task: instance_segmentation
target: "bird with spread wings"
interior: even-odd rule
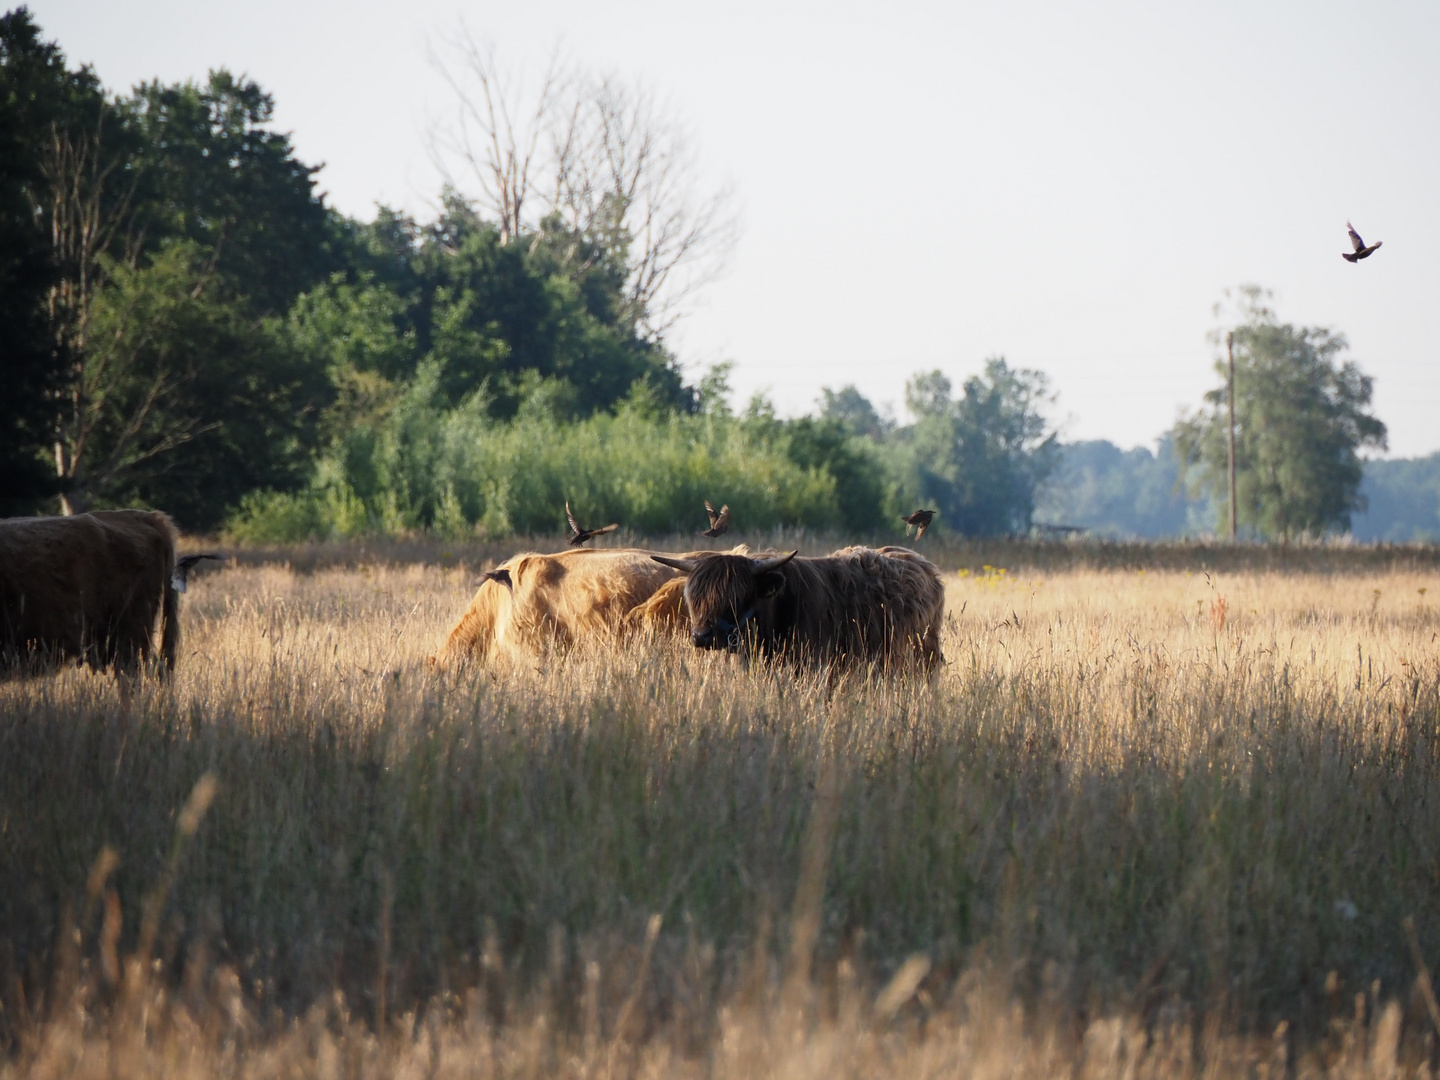
[[[1351,224],[1347,220],[1347,229],[1353,248],[1353,253],[1342,253],[1342,257],[1353,264],[1371,255],[1381,246],[1383,242],[1378,241],[1368,247]]]
[[[907,524],[907,537],[910,533],[912,527],[916,529],[915,537],[917,541],[923,536],[927,528],[931,523],[937,511],[932,509],[918,509],[908,516],[902,516],[901,520]]]
[[[566,500],[565,506],[567,519],[573,535],[568,539],[568,545],[574,547],[580,546],[596,536],[611,532],[618,528],[618,523],[613,523],[603,527],[592,529],[583,529],[577,522]]]
[[[730,521],[730,508],[724,503],[718,513],[708,499],[704,504],[710,523],[710,529],[702,531],[699,535],[715,538],[720,536],[728,530]]]

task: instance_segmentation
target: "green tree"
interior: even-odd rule
[[[225,510],[220,501],[246,482],[274,484],[289,472],[295,422],[333,395],[324,382],[300,374],[295,350],[270,322],[333,264],[338,229],[313,190],[315,169],[295,159],[287,137],[269,130],[273,102],[254,84],[214,71],[205,86],[148,84],[126,98],[111,99],[89,68],[70,71],[57,47],[43,44],[23,8],[4,20],[6,95],[18,140],[11,144],[4,193],[47,238],[49,273],[43,306],[51,364],[61,371],[42,386],[26,377],[46,364],[15,365],[14,381],[27,401],[48,403],[48,414],[15,418],[19,442],[49,435],[53,475],[66,513],[133,499],[163,506],[187,525],[214,524]],[[35,337],[33,323],[15,315],[4,326],[12,349]],[[17,276],[2,302],[35,310]],[[32,259],[31,290],[43,272]],[[178,468],[175,451],[184,445],[185,469]],[[301,385],[314,397],[296,400]]]
[[[640,393],[611,411],[558,425],[541,407],[546,390],[528,399],[515,419],[500,421],[491,417],[478,397],[451,406],[440,389],[438,365],[426,361],[387,415],[344,432],[322,455],[310,490],[295,494],[255,494],[246,498],[230,525],[236,535],[258,541],[380,532],[395,534],[423,528],[449,534],[557,533],[564,528],[563,505],[568,499],[578,514],[622,522],[625,527],[652,533],[701,527],[703,499],[723,499],[747,529],[837,521],[835,480],[823,469],[797,466],[785,448],[753,437],[731,417],[658,411]]]
[[[53,357],[65,366],[49,384],[50,415],[43,425],[51,436],[52,487],[66,499],[71,477],[63,425],[72,412],[73,397],[81,383],[91,306],[102,281],[101,261],[127,246],[127,230],[138,179],[130,167],[135,145],[122,111],[107,96],[90,68],[69,69],[58,47],[40,42],[38,29],[23,8],[6,16],[6,67],[12,132],[21,138],[11,162],[19,184],[9,192],[22,194],[28,216],[46,238],[51,272],[44,296],[44,317]],[[23,291],[10,297],[10,303],[25,305]],[[20,432],[39,430],[33,419]],[[24,396],[33,400],[34,385]]]
[[[773,402],[763,393],[755,393],[738,419],[737,427],[748,441],[769,451],[781,452],[796,466],[825,478],[833,487],[835,498],[832,512],[805,522],[811,526],[861,531],[879,528],[885,521],[883,468],[871,442],[852,435],[843,423],[833,418],[806,416],[787,420],[779,417]]]
[[[79,404],[68,423],[71,501],[79,505],[148,504],[166,509],[188,528],[214,528],[244,493],[256,488],[294,488],[304,480],[313,439],[313,404],[326,393],[319,372],[291,347],[275,321],[258,319],[215,287],[218,276],[206,251],[192,241],[173,241],[138,268],[119,263],[106,265],[107,283],[93,301],[90,338],[75,401]]]
[[[899,433],[890,457],[897,480],[892,511],[913,509],[909,500],[937,507],[943,527],[966,536],[991,536],[1024,532],[1030,528],[1038,490],[1057,463],[1057,437],[1040,410],[1052,400],[1045,374],[1034,370],[1010,368],[1002,357],[988,360],[983,373],[965,380],[960,398],[951,398],[952,383],[939,370],[914,376],[907,384],[907,408],[917,418],[914,426]]]
[[[1352,530],[1357,539],[1395,542],[1440,541],[1440,452],[1422,458],[1408,459],[1372,460],[1365,462],[1361,494],[1368,502],[1359,520],[1352,521]]]
[[[1037,517],[1043,517],[1048,524],[1078,526],[1096,535],[1130,538],[1166,538],[1209,533],[1212,511],[1204,500],[1190,500],[1178,482],[1178,467],[1171,436],[1167,433],[1153,452],[1142,446],[1125,451],[1105,440],[1089,440],[1061,445],[1059,462],[1037,504]]]
[[[783,427],[789,458],[803,468],[821,470],[833,478],[839,519],[833,524],[845,531],[861,531],[877,529],[888,523],[885,507],[885,487],[882,466],[869,440],[853,435],[843,422],[831,417],[806,417],[789,420]]]
[[[143,84],[121,104],[127,124],[134,130],[137,150],[131,167],[141,178],[131,228],[145,251],[152,251],[168,239],[189,239],[210,253],[221,276],[220,284],[259,314],[283,314],[297,296],[341,268],[340,231],[315,190],[316,167],[295,157],[288,135],[272,130],[274,99],[252,81],[239,80],[224,69],[211,71],[205,83]]]
[[[726,360],[714,364],[709,367],[696,388],[695,394],[697,405],[696,411],[704,415],[727,419],[733,416],[730,401],[733,392],[731,380],[735,365],[734,361]]]
[[[572,387],[575,416],[613,408],[628,397],[635,382],[648,383],[659,398],[680,409],[694,408],[672,358],[655,342],[641,336],[620,291],[625,277],[607,262],[617,243],[567,233],[556,218],[547,222],[549,231],[527,243],[506,243],[500,227],[480,220],[467,205],[453,197],[423,248],[419,266],[422,287],[414,309],[416,321],[424,325],[416,340],[442,366],[441,389],[453,403],[484,387],[496,416],[513,416],[535,378],[560,380]],[[574,266],[576,248],[594,254],[590,267],[580,272]]]
[[[1284,540],[1349,528],[1351,512],[1363,509],[1361,448],[1386,446],[1386,426],[1369,412],[1373,382],[1351,361],[1338,360],[1348,347],[1345,337],[1327,329],[1279,323],[1261,301],[1261,290],[1249,286],[1241,291],[1241,321],[1232,330],[1235,356],[1236,478],[1238,524],[1252,534]],[[1192,491],[1208,492],[1223,520],[1228,516],[1227,407],[1224,385],[1205,394],[1206,406],[1177,423],[1173,433],[1182,471]],[[1216,372],[1225,378],[1225,361],[1217,361]]]
[[[872,403],[852,383],[835,392],[829,388],[822,388],[820,404],[820,417],[838,421],[852,434],[878,440],[883,438],[894,430],[894,422],[881,416]]]
[[[327,282],[298,298],[287,316],[288,341],[329,379],[333,395],[321,421],[321,437],[326,442],[360,424],[382,417],[395,404],[416,367],[416,336],[408,315],[408,305],[392,288],[376,281],[372,270],[355,273],[353,283],[340,271]]]
[[[73,78],[57,45],[44,42],[25,8],[0,16],[0,328],[0,371],[4,371],[5,389],[0,395],[0,514],[27,512],[38,507],[58,489],[54,467],[45,460],[52,453],[58,400],[70,375],[69,360],[51,325],[47,302],[61,279],[51,244],[34,207],[45,179],[36,150],[51,132],[54,104]]]
[[[665,407],[689,412],[695,408],[694,393],[685,387],[675,362],[659,344],[640,335],[624,297],[624,239],[570,233],[558,218],[547,220],[544,231],[529,234],[526,243],[506,243],[497,225],[481,219],[471,205],[447,190],[440,217],[426,228],[384,209],[374,223],[352,229],[350,241],[355,266],[303,296],[291,316],[299,342],[313,344],[317,360],[333,371],[373,372],[398,385],[414,377],[423,361],[438,363],[438,391],[453,405],[482,390],[492,416],[513,417],[535,388],[544,386],[550,410],[561,420],[616,408],[644,383],[648,398]]]

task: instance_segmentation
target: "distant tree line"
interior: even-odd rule
[[[1142,448],[1124,452],[1103,440],[1064,447],[1054,483],[1043,492],[1040,520],[1077,526],[1105,535],[1147,537],[1225,534],[1228,530],[1230,416],[1228,354],[1233,347],[1236,522],[1241,537],[1282,541],[1346,532],[1362,539],[1407,540],[1433,538],[1440,532],[1436,511],[1437,478],[1428,464],[1362,460],[1362,451],[1386,447],[1386,427],[1370,411],[1374,385],[1354,361],[1341,359],[1349,346],[1343,336],[1323,327],[1299,327],[1281,322],[1267,305],[1268,293],[1248,284],[1226,294],[1215,314],[1228,316],[1210,341],[1227,352],[1215,364],[1220,386],[1206,394],[1203,407],[1181,418],[1161,440],[1156,454]]]
[[[1053,452],[1041,376],[994,361],[955,396],[939,372],[913,380],[913,425],[859,426],[844,408],[783,420],[763,397],[732,414],[724,368],[689,386],[665,343],[677,296],[696,285],[732,230],[722,193],[695,199],[678,133],[659,119],[649,98],[616,84],[548,75],[535,110],[492,108],[505,90],[488,53],[464,42],[454,80],[484,138],[458,141],[480,193],[472,200],[447,187],[437,219],[422,223],[384,207],[367,223],[330,210],[286,135],[272,129],[273,101],[258,85],[218,70],[202,83],[149,84],[112,96],[88,67],[73,68],[22,7],[0,19],[0,269],[5,320],[1,498],[8,513],[142,504],[164,509],[191,530],[233,529],[259,537],[428,529],[505,531],[555,528],[566,497],[598,516],[615,515],[642,529],[690,526],[704,497],[729,501],[746,525],[810,523],[864,531],[892,527],[911,502],[935,502],[953,530],[993,534],[1025,528]],[[534,114],[534,130],[514,129],[494,118]]]
[[[1157,539],[1211,536],[1218,534],[1225,507],[1203,491],[1191,493],[1179,481],[1179,466],[1169,434],[1154,447],[1124,450],[1102,439],[1061,445],[1057,468],[1042,493],[1036,511],[1037,523],[1074,525],[1097,537]],[[1440,453],[1420,458],[1364,461],[1358,495],[1364,507],[1351,513],[1347,530],[1356,540],[1393,542],[1440,541]]]
[[[1103,448],[1063,448],[1046,414],[1053,400],[1045,375],[993,358],[957,387],[942,371],[919,372],[906,384],[906,423],[882,414],[853,386],[825,390],[814,415],[783,419],[763,395],[735,409],[724,364],[690,385],[665,340],[684,299],[714,271],[735,234],[727,193],[699,188],[682,132],[637,89],[552,67],[528,100],[498,70],[491,52],[461,37],[445,70],[458,96],[457,124],[434,140],[448,182],[432,222],[381,207],[368,223],[336,213],[316,190],[316,172],[272,126],[274,100],[257,85],[217,69],[203,82],[141,84],[127,94],[109,94],[89,67],[72,68],[23,7],[0,17],[0,395],[0,512],[29,514],[138,504],[168,510],[183,527],[263,540],[429,530],[455,534],[558,530],[567,498],[586,519],[616,519],[645,532],[695,527],[702,499],[729,502],[740,527],[805,524],[863,534],[898,533],[900,515],[920,507],[939,510],[935,531],[983,537],[1029,531],[1036,518],[1090,524],[1076,500],[1134,502],[1136,531],[1158,528],[1181,508],[1191,529],[1196,495],[1223,509],[1224,390],[1175,427],[1158,466],[1129,456],[1102,469]],[[1370,387],[1331,332],[1279,324],[1251,289],[1236,320],[1240,520],[1248,535],[1285,537],[1344,529],[1363,504],[1361,448],[1383,445],[1385,427],[1369,415]]]

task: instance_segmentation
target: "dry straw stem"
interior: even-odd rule
[[[917,953],[906,960],[881,992],[876,1001],[874,1012],[877,1019],[883,1021],[893,1019],[897,1012],[910,1001],[931,969],[931,963],[928,957]]]
[[[391,1074],[408,1069],[487,1074],[643,1075],[971,1073],[1163,1073],[1218,1062],[1361,1075],[1382,1066],[1413,1072],[1429,1053],[1430,1017],[1397,924],[1434,906],[1440,674],[1432,571],[1210,572],[1229,605],[1223,630],[1212,625],[1205,579],[1182,571],[1024,570],[949,576],[948,666],[933,682],[830,680],[672,647],[544,657],[522,671],[427,674],[423,664],[468,599],[472,577],[461,566],[369,566],[298,573],[268,564],[208,572],[186,594],[186,652],[171,683],[135,686],[126,723],[114,681],[79,669],[0,685],[0,925],[0,1034],[13,1074]],[[123,915],[112,953],[136,954],[143,905],[172,866],[144,995],[122,1016],[104,978],[109,889]],[[171,854],[195,779],[210,772],[220,783],[180,862]],[[833,819],[818,888],[807,866],[833,760]],[[376,1029],[382,876],[392,875],[383,1025]],[[813,912],[811,945],[784,921],[776,941],[761,931],[766,911]],[[90,871],[107,845],[121,860],[91,882]],[[1440,952],[1430,919],[1419,921],[1419,947]],[[1342,1005],[1359,991],[1370,1004],[1355,1018]]]

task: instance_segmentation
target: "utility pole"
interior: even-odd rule
[[[1233,332],[1227,332],[1226,339],[1228,362],[1227,397],[1228,420],[1227,433],[1228,503],[1229,527],[1229,540],[1234,543],[1237,537],[1237,513],[1235,431],[1235,370],[1233,350]]]

